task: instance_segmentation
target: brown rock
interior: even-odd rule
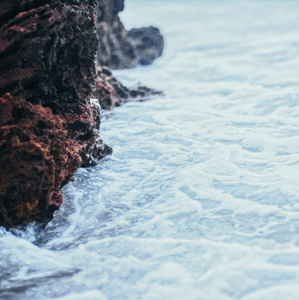
[[[94,60],[98,43],[94,29],[94,11],[97,1],[89,0],[57,1],[59,0],[43,1],[32,0],[28,1],[2,0],[0,4],[0,160],[0,225],[8,228],[16,225],[25,224],[34,220],[43,221],[50,219],[55,211],[62,203],[61,187],[69,181],[79,166],[93,165],[100,158],[111,152],[111,148],[105,145],[99,137],[99,128],[101,119],[99,106],[91,103],[89,98],[93,87],[95,76]]]
[[[62,203],[61,187],[71,180],[78,167],[95,165],[99,159],[112,152],[111,148],[103,143],[99,136],[99,129],[101,121],[99,101],[103,108],[110,109],[128,101],[143,101],[149,96],[160,92],[140,86],[132,90],[124,86],[114,77],[108,68],[98,65],[98,74],[95,82],[95,65],[96,51],[99,45],[95,28],[99,34],[100,44],[97,58],[99,63],[114,68],[130,68],[140,64],[148,64],[161,55],[164,44],[163,38],[157,28],[151,27],[131,30],[127,33],[117,14],[124,8],[124,0],[30,0],[26,1],[12,0],[1,0],[0,5],[0,226],[10,227],[26,224],[32,221],[46,221],[52,218],[54,212]],[[97,26],[94,12],[98,11]],[[92,97],[99,100],[89,99],[93,90]]]

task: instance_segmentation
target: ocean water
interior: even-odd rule
[[[112,299],[192,299],[299,300],[299,34],[299,1],[228,1],[128,0],[126,10],[121,16],[128,28],[153,24],[159,26],[166,39],[166,48],[163,57],[150,66],[114,73],[126,84],[133,85],[139,82],[164,91],[165,95],[146,102],[132,102],[105,114],[101,132],[105,141],[115,149],[113,155],[103,159],[97,167],[78,170],[75,181],[64,187],[64,204],[45,229],[34,223],[25,228],[6,231],[0,228],[0,299],[8,300],[21,299],[97,300]]]

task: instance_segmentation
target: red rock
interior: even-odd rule
[[[0,4],[0,153],[0,226],[11,227],[28,223],[35,220],[44,221],[49,220],[62,203],[61,187],[71,180],[78,167],[96,164],[97,160],[111,152],[111,148],[104,144],[99,137],[100,109],[89,101],[95,78],[95,68],[94,61],[98,43],[94,28],[94,13],[96,2],[91,0],[69,1],[19,1],[3,0]]]

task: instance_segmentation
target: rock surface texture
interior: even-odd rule
[[[90,95],[93,88],[95,76],[95,67],[94,63],[98,42],[95,30],[95,18],[94,14],[97,2],[92,0],[54,1],[32,0],[27,1],[3,0],[0,3],[0,166],[0,226],[10,227],[30,222],[34,220],[43,221],[50,219],[55,211],[62,203],[61,187],[71,179],[78,167],[95,164],[96,160],[111,152],[111,148],[105,145],[99,137],[99,128],[101,119],[99,106],[90,102]]]
[[[124,0],[100,0],[98,4],[97,29],[100,40],[97,59],[99,65],[107,66],[113,69],[117,69],[132,68],[139,64],[144,65],[151,64],[154,60],[162,55],[164,44],[164,40],[158,28],[150,26],[138,29],[134,29],[127,31],[124,27],[118,15],[124,8]]]
[[[161,55],[164,43],[163,38],[157,28],[152,27],[133,30],[126,32],[117,14],[124,8],[124,0],[30,0],[26,1],[14,0],[1,0],[0,5],[0,225],[7,228],[26,224],[32,221],[46,221],[52,218],[54,212],[62,203],[61,187],[69,182],[78,168],[96,164],[99,159],[112,152],[111,148],[103,143],[99,136],[101,118],[99,101],[103,108],[110,109],[130,100],[143,100],[158,91],[139,86],[135,89],[127,89],[115,78],[106,66],[113,68],[130,68],[138,64],[148,64]],[[98,52],[97,75],[95,63],[97,48]]]

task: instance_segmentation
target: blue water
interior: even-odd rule
[[[104,114],[101,133],[105,141],[114,148],[114,154],[102,160],[97,167],[78,170],[75,182],[64,187],[64,204],[44,230],[37,224],[32,224],[23,229],[7,231],[0,229],[0,299],[59,299],[63,300],[134,299],[196,299],[293,300],[299,297],[299,48],[299,1],[187,1],[128,0],[126,11],[121,16],[128,28],[152,24],[159,26],[166,38],[167,45],[163,57],[148,67],[116,72],[117,77],[130,86],[139,82],[163,90],[166,95],[143,103],[133,102]]]

